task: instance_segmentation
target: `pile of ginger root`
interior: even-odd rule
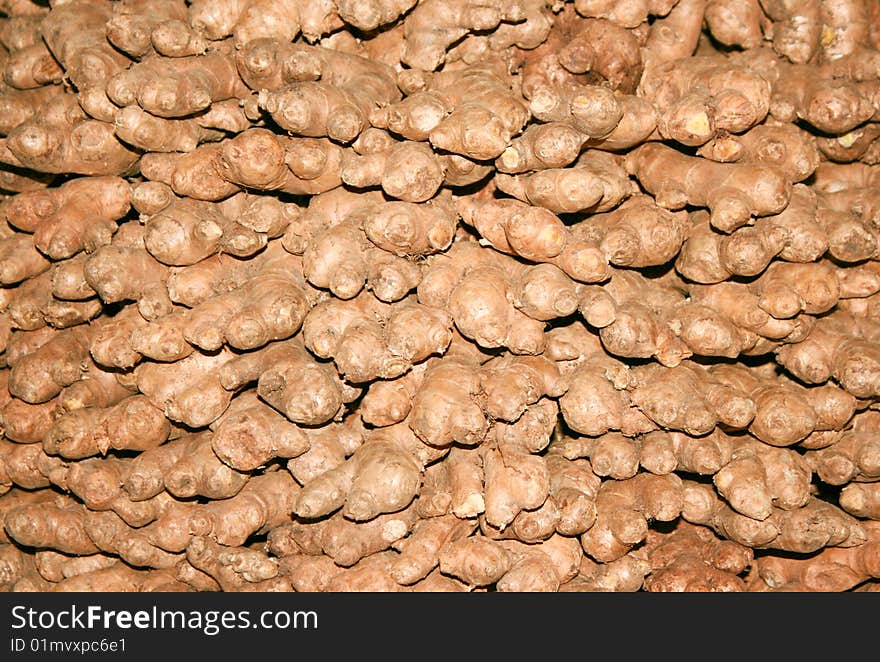
[[[29,591],[515,591],[877,591],[880,580],[880,2],[855,0],[0,0],[0,591]]]

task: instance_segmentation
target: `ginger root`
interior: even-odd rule
[[[3,0],[0,14],[0,591],[447,592],[873,591],[877,587],[880,504],[880,194],[880,11],[873,0],[120,0]]]

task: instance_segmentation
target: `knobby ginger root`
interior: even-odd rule
[[[707,529],[681,522],[670,535],[650,536],[647,544],[650,548],[647,554],[652,569],[645,580],[645,590],[653,592],[669,591],[674,592],[741,592],[747,590],[746,582],[740,577],[753,563],[754,553],[749,548],[728,540],[720,539]]]
[[[687,157],[664,145],[649,143],[631,152],[627,159],[627,170],[636,176],[644,187],[655,196],[659,205],[671,209],[681,209],[687,204],[709,208],[711,213],[710,221],[714,227],[726,233],[749,223],[752,217],[780,213],[787,205],[791,196],[791,185],[778,169],[758,164],[713,164]]]
[[[36,2],[0,2],[0,588],[13,591],[868,591],[875,583],[880,375],[880,266],[878,11],[866,0],[634,0],[521,1],[159,0]]]
[[[748,130],[763,120],[769,111],[771,90],[770,83],[756,72],[731,64],[723,59],[700,56],[694,56],[668,62],[652,68],[641,80],[639,92],[660,109],[658,129],[663,138],[674,140],[683,145],[698,146],[707,142],[719,132],[738,134]]]

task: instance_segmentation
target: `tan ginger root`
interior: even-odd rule
[[[502,531],[514,521],[521,511],[534,510],[544,503],[550,493],[550,476],[548,468],[542,457],[533,454],[519,440],[497,440],[496,443],[482,447],[484,478],[485,519],[488,524]]]
[[[452,339],[452,321],[444,311],[409,301],[388,308],[367,292],[350,301],[329,300],[319,303],[308,313],[303,326],[303,339],[306,346],[319,358],[332,358],[341,376],[354,383],[368,383],[378,378],[393,379],[402,375],[415,364],[445,351]]]
[[[337,97],[341,91],[356,105],[364,104],[360,109],[344,109],[342,125],[352,118],[348,111],[367,112],[370,108],[400,99],[400,94],[393,81],[393,68],[379,61],[369,59],[343,49],[337,49],[309,45],[301,42],[287,43],[269,38],[260,38],[242,47],[235,56],[237,69],[245,83],[254,91],[265,90],[276,91],[288,84],[309,81],[319,81],[323,84],[318,87]],[[307,116],[316,110],[318,117],[328,108],[319,103],[315,106],[300,107]],[[305,117],[299,118],[291,111],[289,118],[293,122],[309,121]]]
[[[483,407],[488,415],[495,420],[514,422],[523,415],[528,407],[544,397],[558,398],[565,392],[565,384],[556,366],[544,357],[516,356],[508,356],[490,360],[482,366],[481,389],[485,399]]]
[[[575,5],[578,14],[587,17],[598,17],[605,18],[621,26],[632,28],[637,27],[652,17],[658,18],[667,16],[677,3],[673,0],[639,0],[621,3],[610,2],[606,0],[576,0]]]
[[[717,428],[714,432],[702,437],[696,437],[680,432],[654,431],[648,433],[639,439],[639,466],[652,473],[663,474],[678,471],[701,475],[715,475],[728,461],[732,450],[726,436],[719,432]]]
[[[769,21],[766,17],[760,0],[748,0],[742,3],[731,2],[727,0],[712,0],[707,4],[705,17],[707,28],[714,38],[726,46],[738,46],[744,48],[753,48],[759,46],[763,40],[763,32],[769,29]]]
[[[359,409],[360,415],[364,423],[377,427],[382,427],[403,421],[411,411],[413,398],[420,387],[429,362],[424,362],[416,366],[403,376],[392,380],[376,380],[367,389],[360,403]]]
[[[754,127],[739,135],[727,135],[719,136],[701,146],[697,154],[709,159],[722,162],[760,163],[780,167],[792,182],[802,182],[815,172],[820,163],[820,152],[822,141],[812,134],[794,125],[765,123]]]
[[[178,503],[158,519],[140,531],[152,545],[159,549],[174,553],[183,552],[194,536],[206,536],[220,544],[234,547],[243,545],[252,535],[261,531],[265,533],[289,519],[297,489],[294,480],[285,472],[277,471],[253,477],[235,496],[228,499],[199,504]]]
[[[58,99],[63,93],[61,86],[48,85],[24,90],[16,90],[7,86],[0,93],[0,108],[3,112],[0,122],[0,133],[6,135],[16,127],[26,122],[41,112],[46,103]],[[34,179],[30,182],[36,183]]]
[[[145,248],[157,261],[170,266],[185,266],[194,264],[221,251],[242,256],[250,256],[266,246],[267,238],[237,223],[210,203],[189,199],[179,199],[146,221],[143,242]]]
[[[403,538],[410,532],[416,520],[415,511],[412,507],[395,513],[380,515],[366,522],[352,522],[338,513],[320,524],[320,543],[324,553],[331,557],[338,566],[350,567],[365,557],[390,548],[394,543]]]
[[[806,592],[826,593],[851,591],[855,592],[876,590],[876,581],[872,579],[875,570],[872,565],[865,569],[865,563],[872,564],[874,559],[863,560],[863,554],[861,546],[858,553],[847,550],[828,549],[807,560],[771,557],[762,560],[758,575],[749,582],[749,590],[756,592],[781,592],[785,593]]]
[[[522,54],[522,90],[533,116],[543,122],[557,122],[581,133],[589,146],[614,150],[632,147],[652,135],[656,128],[657,112],[651,102],[634,94],[642,71],[640,40],[632,31],[617,28],[603,20],[571,20],[571,12],[563,9],[554,20],[554,28],[544,43],[532,51]]]
[[[68,258],[82,250],[92,252],[101,246],[108,244],[117,227],[116,221],[124,217],[130,209],[129,187],[121,177],[84,177],[72,180],[57,188],[31,192],[18,196],[8,205],[6,214],[10,224],[23,231],[33,234],[34,246],[51,258],[57,260]]]
[[[717,355],[735,355],[739,353],[747,355],[760,355],[787,343],[801,341],[810,332],[815,318],[802,313],[786,319],[776,319],[760,306],[762,301],[749,285],[731,280],[706,286],[691,286],[687,288],[690,299],[672,311],[667,320],[675,332],[696,354]]]
[[[511,568],[497,584],[497,591],[508,592],[544,591],[549,592],[557,591],[560,586],[578,574],[580,559],[584,557],[576,539],[554,536],[547,540],[534,545],[525,544],[519,541],[509,540],[501,542],[515,557]]]
[[[495,181],[499,189],[520,200],[543,208],[555,213],[569,213],[587,211],[603,212],[614,208],[632,193],[631,183],[622,167],[609,155],[595,151],[588,151],[581,155],[572,168],[547,169],[528,174],[516,175],[496,174]]]
[[[22,282],[20,286],[10,293],[4,313],[5,319],[10,328],[25,331],[50,330],[44,312],[44,308],[53,301],[52,288],[52,277],[50,273],[41,270],[41,273]]]
[[[842,429],[853,415],[856,402],[840,388],[806,388],[794,382],[763,377],[741,366],[718,365],[710,367],[709,372],[713,380],[746,396],[752,403],[753,418],[748,421],[748,429],[755,437],[772,446],[783,447],[790,446],[804,439],[815,430],[830,429]]]
[[[567,392],[559,400],[559,406],[565,423],[573,430],[578,433],[591,436],[598,436],[610,431],[616,431],[627,427],[629,423],[630,400],[624,390],[626,381],[622,385],[614,374],[626,369],[622,365],[601,356],[583,361],[571,373]]]
[[[877,202],[874,193],[874,168],[863,163],[842,163],[822,162],[813,175],[815,179],[814,187],[822,207],[856,217],[872,226],[876,226],[877,210]]]
[[[872,337],[864,333],[858,320],[842,311],[836,311],[817,321],[810,333],[798,342],[781,347],[777,354],[777,361],[799,379],[811,384],[821,384],[832,378],[843,388],[857,398],[873,397],[878,385],[878,357]]]
[[[212,449],[218,458],[234,469],[241,471],[251,471],[263,466],[276,457],[291,458],[296,457],[307,451],[310,445],[309,439],[302,430],[269,407],[257,401],[241,410],[224,415],[219,423],[211,440]]]
[[[458,518],[451,514],[438,517],[419,520],[414,526],[410,535],[393,544],[400,554],[395,558],[389,571],[393,578],[402,585],[411,585],[425,578],[439,565],[441,551],[447,543],[469,536],[475,528],[475,522]]]
[[[99,551],[84,529],[84,520],[87,512],[84,506],[71,501],[64,505],[51,506],[30,504],[17,506],[6,513],[4,523],[11,538],[22,545],[52,549],[63,553],[76,555],[93,554]]]
[[[604,255],[593,242],[582,240],[575,234],[554,214],[545,208],[528,204],[512,199],[501,198],[481,201],[460,198],[459,207],[463,221],[474,227],[484,240],[496,250],[521,257],[529,261],[553,264],[564,271],[575,280],[589,283],[603,281],[608,275],[608,266]]]
[[[46,173],[72,173],[96,176],[129,175],[138,161],[139,154],[116,139],[112,123],[84,117],[78,108],[66,116],[57,116],[57,112],[38,114],[17,126],[1,142],[3,146],[1,161],[15,167],[27,168]]]
[[[759,305],[773,317],[779,319],[788,319],[801,312],[815,315],[830,311],[841,297],[841,286],[836,274],[826,263],[796,263],[774,262],[761,277],[752,283],[751,288],[759,298]]]
[[[52,427],[56,414],[57,403],[54,399],[37,405],[27,403],[8,394],[0,410],[0,426],[6,439],[20,443],[34,443],[40,441]],[[4,381],[8,382],[8,372]]]
[[[844,432],[836,443],[828,447],[809,452],[806,456],[807,461],[821,480],[832,485],[846,485],[852,481],[874,481],[880,473],[880,448],[871,432],[850,430]]]
[[[399,201],[386,202],[370,209],[365,215],[363,222],[363,229],[368,239],[379,248],[401,257],[426,255],[445,250],[450,246],[453,240],[457,219],[455,212],[440,198],[436,198],[421,206],[411,202]]]
[[[740,443],[732,450],[730,460],[713,477],[713,481],[720,495],[724,497],[733,509],[742,514],[757,520],[764,520],[772,514],[774,506],[787,510],[803,507],[809,501],[812,473],[808,464],[801,456],[785,449],[773,449],[761,443]]]
[[[348,519],[360,522],[370,520],[381,514],[397,512],[407,507],[417,495],[421,482],[422,463],[417,455],[421,450],[418,442],[406,426],[399,425],[380,429],[371,434],[346,462],[320,475],[307,483],[299,495],[294,512],[300,517],[312,519],[329,514],[341,507],[342,514]]]
[[[286,468],[300,486],[306,484],[321,474],[341,465],[345,460],[363,441],[363,431],[353,430],[345,423],[335,423],[322,429],[301,428],[308,439],[309,447],[307,451],[287,461]]]
[[[635,98],[630,95],[617,94],[601,85],[581,85],[559,65],[556,51],[550,50],[544,55],[538,55],[549,46],[548,42],[531,54],[523,65],[523,94],[529,101],[529,110],[534,118],[543,122],[560,122],[568,124],[593,140],[602,140],[621,130],[626,110],[632,111],[628,102]],[[656,125],[655,113],[650,112],[646,121]],[[647,131],[649,135],[656,128],[652,125]],[[645,104],[646,111],[651,106]]]
[[[148,179],[168,184],[176,194],[201,200],[216,201],[229,197],[244,187],[261,190],[280,191],[297,195],[311,195],[332,189],[341,183],[340,168],[343,152],[341,147],[325,139],[292,137],[285,139],[263,129],[254,128],[226,141],[203,144],[193,151],[184,154],[152,152],[143,156],[141,160],[142,172]]]
[[[30,45],[15,49],[10,52],[3,73],[3,79],[6,84],[16,89],[31,89],[60,82],[63,70],[54,58],[44,43],[41,40]]]
[[[875,111],[871,98],[852,80],[819,74],[809,65],[791,63],[777,57],[767,48],[744,52],[741,60],[771,83],[770,116],[779,121],[789,123],[802,120],[821,133],[829,135],[840,135],[845,134],[872,117]]]
[[[407,424],[419,439],[430,446],[442,448],[454,443],[472,446],[479,444],[488,432],[489,424],[480,402],[481,386],[479,366],[469,361],[450,355],[429,366],[424,375],[421,387],[412,400],[411,410],[407,419]]]
[[[35,567],[35,557],[25,553],[14,545],[6,543],[0,545],[0,586],[6,594],[16,590],[27,582],[35,582],[38,571]]]
[[[88,256],[83,267],[86,282],[106,305],[130,300],[136,303],[136,309],[141,319],[131,318],[135,326],[147,320],[152,320],[171,312],[172,304],[166,283],[169,273],[167,267],[153,257],[144,246],[144,227],[137,223],[128,222],[121,225],[108,245],[102,246]],[[134,280],[125,278],[128,268],[141,274],[141,278]],[[127,317],[124,310],[119,319]]]
[[[642,589],[645,577],[650,571],[650,566],[637,549],[610,563],[597,563],[584,554],[581,559],[577,575],[571,580],[561,585],[559,589],[562,592],[635,592]]]
[[[233,58],[220,52],[194,56],[174,58],[155,57],[146,59],[113,76],[107,83],[107,94],[112,101],[122,107],[136,103],[147,112],[155,116],[169,118],[183,117],[208,108],[213,102],[246,95],[246,89],[237,73]]]
[[[126,450],[145,451],[164,443],[171,433],[171,426],[163,411],[152,404],[145,395],[136,394],[105,407],[87,407],[75,410],[58,418],[42,438],[43,446],[46,451],[71,459],[76,459],[104,454],[109,450]]]
[[[659,362],[667,366],[675,366],[693,353],[687,344],[676,335],[674,327],[668,323],[664,316],[686,302],[684,294],[675,281],[654,281],[646,278],[636,271],[615,270],[609,282],[601,286],[591,285],[581,288],[578,309],[585,321],[592,327],[598,327],[602,345],[609,354],[622,357],[641,358],[656,357]]]
[[[748,223],[755,216],[764,216],[781,212],[787,205],[791,196],[791,185],[777,169],[767,166],[732,163],[728,164],[715,163],[684,155],[669,147],[651,143],[638,148],[626,156],[627,171],[636,176],[642,186],[654,195],[659,205],[671,209],[680,209],[687,204],[709,208],[711,213],[710,223],[722,232],[729,232]],[[711,185],[700,183],[711,181]]]
[[[163,410],[169,419],[194,427],[204,426],[218,418],[228,406],[233,394],[221,385],[219,369],[233,357],[230,351],[223,350],[215,355],[199,352],[194,352],[179,362],[167,364],[153,363],[143,363],[137,367],[134,375],[139,389],[157,407]]]
[[[56,332],[50,341],[25,356],[12,367],[9,377],[9,393],[31,404],[44,403],[59,394],[63,388],[72,384],[81,378],[85,360],[88,355],[89,329],[80,326]]]
[[[156,27],[165,21],[183,21],[186,17],[185,6],[177,0],[136,0],[116,3],[113,8],[113,14],[106,24],[107,39],[117,48],[135,58],[141,58],[152,53],[153,47],[151,36]]]
[[[24,281],[45,271],[50,267],[50,263],[34,246],[32,238],[22,231],[0,239],[0,256],[2,256],[3,262],[0,268],[0,281],[4,285],[10,285]],[[8,307],[8,303],[3,307]]]
[[[293,340],[270,344],[256,352],[234,358],[220,371],[218,378],[230,397],[233,390],[252,382],[257,382],[257,391],[264,401],[296,424],[317,425],[331,421],[340,411],[343,403],[356,397],[357,390],[344,385],[332,367],[316,361],[301,344]],[[300,388],[302,383],[309,383],[309,388],[304,390]]]
[[[255,39],[272,38],[290,43],[300,32],[309,43],[316,41],[323,35],[342,27],[342,21],[361,30],[370,31],[392,22],[409,9],[414,4],[409,0],[379,3],[374,2],[360,3],[343,0],[336,2],[305,3],[298,0],[285,0],[279,3],[258,0],[253,2],[237,3],[239,11],[230,12],[226,21],[216,24],[225,26],[223,34],[232,33],[236,45],[240,47]],[[207,18],[207,3],[200,3],[199,17]],[[211,27],[209,34],[221,34],[216,27]]]
[[[775,509],[763,522],[737,513],[715,494],[713,488],[695,483],[686,482],[684,487],[682,517],[689,522],[710,527],[723,537],[754,549],[774,549],[792,552],[809,553],[828,547],[855,547],[865,542],[864,528],[857,520],[835,506],[813,497],[803,507],[790,510]]]
[[[132,105],[119,109],[114,118],[115,133],[124,142],[142,150],[156,152],[186,152],[194,150],[199,143],[221,139],[225,135],[221,132],[203,127],[194,119],[178,119],[170,120],[157,117],[146,112],[138,106]]]
[[[176,308],[168,315],[161,317],[134,331],[130,339],[132,348],[147,357],[163,361],[173,361],[189,355],[194,347],[207,351],[216,351],[226,344],[240,350],[256,349],[269,342],[288,338],[300,329],[307,307],[302,281],[291,275],[291,268],[297,266],[298,260],[278,248],[274,257],[267,251],[263,253],[260,267],[237,288],[211,296],[189,309]]]
[[[100,310],[100,304],[95,297],[77,301],[59,299],[53,295],[53,273],[44,270],[42,273],[23,282],[16,288],[7,305],[6,318],[11,328],[30,331],[48,327],[55,329],[65,329],[91,321]]]
[[[512,568],[514,559],[501,543],[479,535],[475,535],[446,543],[440,550],[439,565],[441,572],[456,577],[470,586],[488,586],[498,581]]]
[[[467,449],[453,446],[448,455],[448,477],[450,496],[450,511],[461,519],[475,517],[485,511],[485,500],[483,494],[483,485],[484,477],[482,456],[478,449]]]
[[[727,235],[720,234],[711,227],[709,215],[702,210],[691,214],[691,229],[675,262],[677,272],[690,281],[706,284],[724,281],[732,275],[755,276],[764,271],[774,257],[788,261],[806,263],[815,261],[829,250],[832,237],[843,235],[848,229],[839,223],[841,234],[837,235],[833,220],[824,221],[818,207],[818,200],[812,190],[801,184],[794,184],[790,203],[782,213],[755,219],[754,225],[741,228]],[[834,253],[841,255],[841,251],[835,248]],[[841,240],[835,237],[835,243]]]
[[[789,233],[771,220],[740,228],[725,236],[711,229],[708,218],[695,213],[693,229],[675,263],[680,275],[700,283],[720,282],[734,276],[756,276],[765,270],[773,259],[781,254],[785,249]],[[777,219],[775,215],[764,219]]]
[[[424,202],[433,197],[444,181],[445,173],[442,161],[427,144],[408,141],[394,143],[388,150],[365,153],[357,156],[350,156],[344,160],[341,175],[343,182],[355,188],[378,186],[390,197],[412,203]]]
[[[166,490],[179,499],[200,496],[210,499],[224,499],[236,495],[250,478],[249,474],[234,469],[221,461],[213,451],[212,435],[205,433],[198,433],[195,438],[189,440],[184,452],[166,472],[163,480]]]
[[[43,39],[56,59],[65,70],[65,77],[77,88],[81,106],[91,117],[104,122],[112,122],[115,107],[107,97],[106,89],[107,81],[115,74],[128,66],[130,60],[114,48],[107,38],[106,22],[112,18],[112,6],[107,3],[73,2],[48,13],[41,23],[41,31]]]
[[[352,218],[320,232],[303,248],[303,273],[308,282],[317,288],[326,289],[339,299],[352,299],[365,288],[371,290],[381,301],[392,302],[402,299],[418,285],[421,275],[417,266],[411,260],[391,254],[374,246],[364,234],[361,218]]]
[[[372,124],[414,141],[429,140],[434,148],[475,160],[494,159],[503,153],[513,137],[523,129],[529,117],[527,109],[521,99],[512,91],[509,77],[490,64],[435,74],[428,77],[425,88],[415,91],[401,101],[374,112],[370,118]],[[481,126],[480,132],[470,127]]]
[[[523,2],[515,2],[509,5],[491,0],[480,2],[469,0],[459,0],[451,4],[435,2],[420,3],[410,15],[404,24],[405,34],[405,46],[400,60],[412,68],[433,71],[438,69],[445,59],[447,48],[471,31],[492,30],[502,22],[518,23],[526,18]]]
[[[601,563],[607,563],[621,558],[633,547],[644,540],[648,530],[648,521],[669,522],[679,517],[682,511],[683,495],[683,483],[675,473],[662,476],[646,473],[640,473],[630,478],[622,481],[610,480],[604,481],[598,491],[596,498],[597,519],[595,524],[580,536],[581,543],[588,556]]]
[[[81,301],[88,299],[96,295],[95,291],[87,282],[85,276],[85,265],[88,255],[83,253],[54,265],[52,269],[52,295],[57,299]]]
[[[213,577],[224,591],[244,591],[259,590],[254,586],[277,577],[279,569],[276,561],[263,552],[245,547],[224,547],[206,537],[196,537],[188,545],[186,551],[187,561],[196,568]]]
[[[682,145],[697,146],[706,143],[718,133],[742,133],[760,123],[769,112],[771,88],[769,82],[748,68],[710,57],[695,56],[672,61],[652,68],[639,82],[639,93],[653,103],[659,110],[658,130],[663,138],[674,140]]]
[[[395,82],[392,68],[378,62],[316,46],[311,47],[301,46],[289,49],[288,65],[282,75],[289,83],[281,87],[259,87],[258,105],[269,113],[279,125],[293,134],[308,137],[326,137],[345,143],[353,141],[367,128],[369,118],[374,111],[399,100],[401,96]],[[240,59],[240,67],[248,61]]]
[[[161,493],[152,499],[133,502],[123,493],[121,484],[128,462],[112,458],[108,461],[93,458],[72,463],[64,478],[64,486],[79,498],[88,507],[90,512],[112,511],[129,526],[138,527],[146,525],[160,517],[175,502],[167,494]]]
[[[570,11],[563,10],[554,20],[554,27],[561,30],[564,43],[556,49],[555,55],[558,65],[584,82],[600,85],[622,93],[631,93],[635,91],[643,68],[639,37],[625,26],[616,25],[614,21],[599,17],[576,21]],[[552,44],[552,36],[547,40]],[[589,135],[597,135],[588,130]]]
[[[54,483],[64,485],[67,468],[65,462],[59,458],[47,455],[38,443],[22,444],[4,441],[0,447],[0,467],[2,467],[4,490],[15,486],[30,490],[37,490],[48,487]]]
[[[70,556],[50,550],[45,550],[34,553],[34,562],[39,573],[46,580],[52,582],[58,582],[102,569],[116,565],[120,562],[111,556],[104,554],[99,554],[84,556]]]
[[[874,520],[880,519],[880,494],[875,483],[852,483],[842,489],[839,502],[842,509],[856,517]]]
[[[878,563],[877,526],[867,522],[866,527],[870,533],[867,542],[859,546],[848,548],[827,548],[805,558],[786,558],[779,556],[762,556],[756,560],[756,576],[749,590],[834,592],[847,591],[876,576],[880,570]]]
[[[597,242],[611,265],[618,267],[645,267],[665,264],[679,253],[687,235],[687,215],[684,211],[674,212],[659,207],[649,196],[636,194],[626,200],[614,209],[605,213],[596,214],[571,226],[572,233],[577,237]]]
[[[513,305],[512,281],[503,259],[495,260],[491,249],[483,249],[475,242],[459,243],[460,249],[436,256],[435,260],[429,259],[417,292],[419,302],[429,306],[445,309],[450,313],[460,333],[485,348],[507,347],[515,354],[540,354],[544,344],[544,322],[533,319]],[[491,260],[487,265],[481,258]]]
[[[624,480],[638,474],[640,449],[637,441],[615,432],[608,432],[596,437],[580,437],[558,436],[551,444],[550,448],[568,460],[583,458],[589,458],[589,465],[583,468],[598,477],[610,477],[616,480]]]
[[[708,529],[679,521],[670,533],[662,534],[652,531],[648,534],[647,555],[652,568],[645,580],[644,589],[651,592],[741,592],[747,590],[747,584],[741,576],[754,564],[754,554],[751,549],[732,541],[720,539]]]
[[[568,122],[550,122],[530,125],[518,136],[512,140],[510,146],[506,148],[496,160],[495,165],[497,170],[503,173],[513,174],[536,170],[563,168],[575,162],[586,145],[588,137]]]
[[[550,452],[544,457],[550,474],[550,488],[549,501],[558,509],[558,518],[555,523],[555,531],[563,536],[578,536],[590,528],[596,521],[595,497],[602,480],[593,472],[589,461],[581,459],[571,459],[560,453],[559,454],[551,443]],[[515,530],[519,523],[514,521]]]
[[[192,589],[188,584],[178,581],[172,568],[155,569],[147,568],[137,569],[121,562],[115,565],[65,579],[51,587],[54,592],[92,592],[105,587],[109,590],[117,592],[187,592]]]
[[[820,0],[808,0],[802,3],[793,4],[778,0],[760,0],[760,5],[769,19],[773,21],[772,32],[773,49],[780,55],[797,64],[803,64],[811,61],[821,48],[821,40],[822,22],[820,12]]]

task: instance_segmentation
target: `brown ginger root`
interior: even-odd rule
[[[877,509],[880,275],[880,203],[875,165],[880,162],[880,11],[866,1],[696,0],[458,1],[146,0],[50,2],[7,0],[0,4],[0,512],[0,591],[542,591],[873,590]]]
[[[647,554],[652,569],[645,580],[645,590],[653,592],[739,592],[747,590],[746,582],[740,576],[749,569],[753,562],[754,553],[748,548],[731,541],[718,538],[710,530],[680,521],[670,533],[663,535],[652,532],[647,543],[649,547]]]
[[[671,209],[681,209],[687,204],[710,208],[710,223],[722,232],[729,232],[748,223],[752,217],[779,213],[787,206],[791,195],[791,185],[778,170],[764,165],[732,164],[717,164],[682,155],[671,148],[658,144],[646,144],[627,155],[627,170],[636,176],[644,187],[654,194],[659,205]],[[713,182],[711,186],[700,184],[700,180]]]
[[[878,549],[876,539],[876,526],[872,526],[869,540],[858,547],[844,548],[828,548],[805,558],[786,558],[779,556],[762,556],[756,560],[757,568],[755,582],[761,582],[753,590],[836,592],[849,590],[878,574],[877,559]]]

